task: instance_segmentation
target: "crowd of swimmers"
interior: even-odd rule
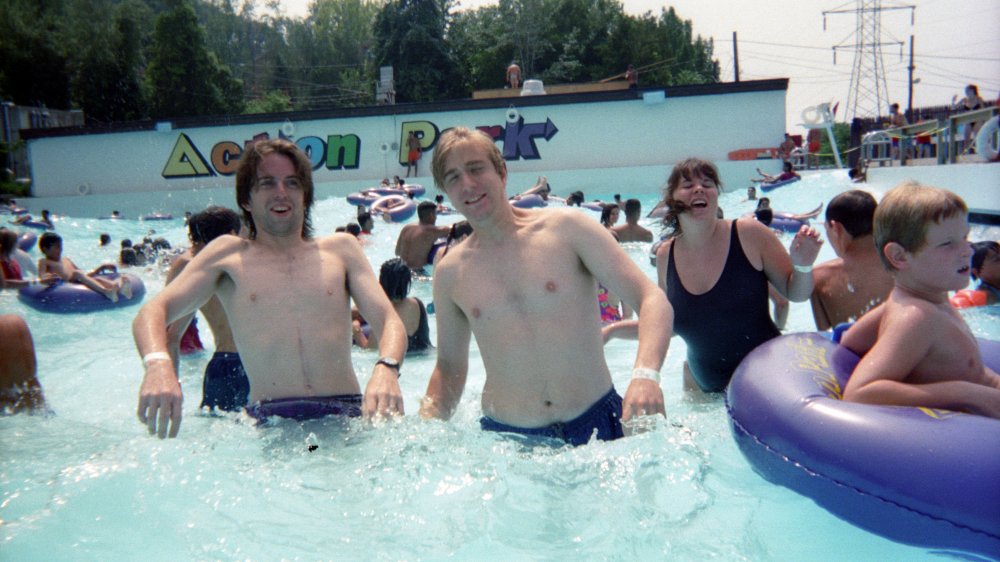
[[[666,415],[660,373],[672,334],[685,339],[684,386],[692,392],[722,393],[738,365],[756,346],[781,334],[767,307],[771,298],[810,303],[819,330],[852,321],[841,342],[863,357],[843,394],[847,401],[953,409],[1000,418],[1000,377],[982,364],[977,343],[947,298],[974,277],[995,296],[1000,259],[995,242],[972,249],[965,202],[947,190],[905,183],[890,191],[879,204],[863,190],[846,191],[827,203],[824,227],[837,258],[813,267],[823,242],[817,229],[805,223],[787,244],[754,215],[723,219],[719,205],[722,181],[713,164],[693,157],[673,166],[661,200],[666,237],[655,249],[656,279],[645,275],[617,241],[652,241],[653,233],[638,224],[642,209],[634,199],[602,205],[600,223],[569,207],[583,195],[571,193],[566,206],[527,211],[509,204],[507,166],[491,137],[459,126],[442,134],[430,163],[435,183],[464,220],[448,227],[435,224],[443,201],[420,203],[417,222],[401,229],[393,258],[374,272],[356,235],[344,232],[314,237],[311,216],[314,194],[310,161],[294,144],[283,140],[260,141],[246,151],[236,173],[236,213],[216,207],[190,217],[191,248],[174,261],[164,289],[141,307],[132,326],[144,373],[136,415],[152,435],[175,437],[180,430],[183,390],[177,376],[179,339],[196,311],[202,310],[215,337],[217,353],[205,373],[202,406],[244,411],[264,423],[275,416],[300,420],[330,415],[377,417],[404,415],[399,376],[427,376],[427,390],[419,405],[419,416],[449,420],[463,395],[470,366],[470,343],[475,336],[486,375],[481,400],[481,429],[576,445],[622,437],[644,416]],[[602,348],[612,338],[637,339],[632,373],[622,394],[615,388]],[[427,305],[408,294],[415,274],[424,277],[432,264],[437,342],[429,340]],[[363,389],[350,357],[354,346],[377,350],[378,357]],[[412,373],[403,365],[409,352],[435,353],[431,373]],[[12,341],[32,344],[23,322],[6,321],[0,328],[23,333]],[[20,374],[34,358],[33,347],[3,357],[22,358]],[[621,303],[616,317],[600,322],[607,302]],[[549,196],[551,188],[542,177],[534,193]],[[30,403],[41,389],[21,382]],[[615,226],[615,213],[625,214],[626,225]]]

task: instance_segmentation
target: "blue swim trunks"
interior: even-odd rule
[[[249,398],[250,384],[238,353],[224,352],[215,352],[205,370],[203,385],[203,399],[200,407],[216,408],[226,411],[236,411],[246,407]]]
[[[480,425],[483,430],[518,434],[528,436],[554,438],[576,446],[588,443],[595,431],[598,440],[614,440],[624,436],[621,420],[622,410],[622,399],[613,386],[606,395],[598,400],[584,413],[572,420],[535,428],[526,428],[507,425],[485,416],[480,419]]]
[[[275,416],[302,421],[316,419],[328,416],[359,417],[361,413],[362,395],[358,394],[295,398],[286,398],[259,402],[250,406],[247,410],[248,414],[263,423],[270,417]]]

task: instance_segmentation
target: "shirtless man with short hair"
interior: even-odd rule
[[[406,225],[402,229],[397,239],[395,250],[395,255],[401,258],[410,269],[422,274],[422,269],[430,262],[431,254],[436,240],[449,234],[449,226],[436,226],[437,214],[437,205],[430,201],[423,201],[418,206],[417,212],[419,223]]]
[[[638,199],[630,198],[624,202],[624,211],[626,224],[612,227],[611,231],[617,234],[619,242],[652,242],[653,238],[652,232],[638,224],[641,214],[641,203]]]
[[[365,415],[402,414],[403,404],[397,379],[406,344],[405,328],[381,288],[355,237],[341,233],[322,238],[311,237],[310,212],[314,195],[311,166],[305,154],[292,143],[283,139],[257,142],[243,153],[236,175],[236,196],[249,230],[249,241],[225,234],[197,254],[175,280],[143,306],[133,323],[133,334],[145,368],[137,411],[140,421],[161,437],[177,435],[181,418],[182,394],[174,365],[167,351],[167,326],[219,296],[250,382],[249,414],[262,420],[273,415],[303,419],[331,415]],[[379,337],[381,356],[361,398],[360,386],[351,361],[351,303],[352,298]]]
[[[506,192],[507,168],[493,140],[479,131],[456,127],[442,135],[432,161],[435,182],[448,196],[453,206],[473,224],[473,234],[441,259],[435,271],[434,298],[438,327],[438,356],[420,412],[423,417],[451,418],[466,383],[471,335],[475,334],[487,374],[482,399],[483,429],[554,438],[576,445],[587,443],[593,436],[605,440],[623,436],[622,422],[638,415],[665,413],[658,375],[669,343],[673,314],[665,296],[596,222],[572,210],[520,210],[510,205]],[[634,372],[623,401],[617,393],[604,357],[597,302],[597,280],[639,313],[639,343]]]

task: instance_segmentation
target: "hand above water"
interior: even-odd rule
[[[151,435],[155,434],[162,439],[168,436],[172,438],[177,436],[181,422],[182,402],[183,398],[180,386],[170,361],[156,361],[149,364],[140,389],[140,393],[137,414],[140,421],[146,425]]]

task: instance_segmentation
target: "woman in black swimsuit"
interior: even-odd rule
[[[768,313],[768,281],[790,300],[800,302],[808,300],[812,289],[812,267],[822,243],[816,230],[806,225],[796,234],[789,253],[770,229],[752,218],[727,220],[716,217],[721,186],[716,168],[710,162],[691,158],[674,167],[663,196],[667,211],[663,222],[677,234],[659,248],[657,254],[658,281],[674,308],[674,332],[684,338],[688,351],[685,372],[685,388],[697,387],[706,392],[723,391],[739,362],[756,346],[780,334]]]

